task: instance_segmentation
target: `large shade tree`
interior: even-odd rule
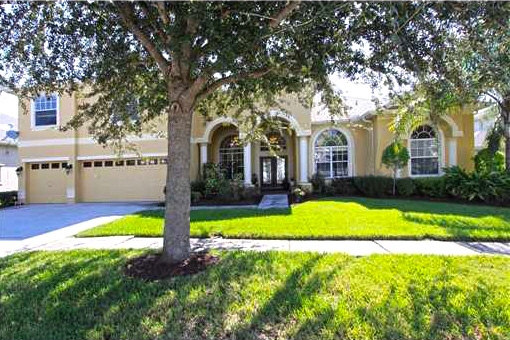
[[[258,115],[262,114],[261,103],[271,106],[281,93],[297,93],[305,89],[321,91],[331,113],[341,113],[341,104],[327,77],[336,71],[347,77],[371,74],[371,79],[403,82],[408,74],[416,74],[427,68],[429,62],[425,57],[430,46],[441,43],[439,19],[443,14],[459,9],[451,4],[411,2],[405,3],[295,2],[100,2],[16,3],[0,7],[0,78],[2,83],[16,90],[20,96],[28,98],[40,93],[84,91],[95,100],[86,102],[66,128],[73,128],[86,123],[98,142],[107,143],[141,131],[145,125],[162,115],[167,117],[168,163],[163,260],[172,264],[189,257],[189,230],[190,188],[189,183],[191,123],[193,113],[209,114],[213,109],[222,113],[232,110]],[[138,116],[134,120],[128,108],[134,100]]]

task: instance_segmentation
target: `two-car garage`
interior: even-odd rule
[[[104,202],[127,201],[160,201],[164,200],[164,193],[163,193],[166,177],[166,158],[137,158],[139,159],[101,160],[80,161],[78,164],[79,169],[77,181],[78,193],[78,200],[82,202]]]
[[[163,157],[153,157],[155,158],[109,159],[79,160],[72,171],[76,171],[75,177],[66,170],[67,162],[40,162],[28,164],[27,193],[27,203],[66,203],[69,196],[76,195],[76,201],[83,202],[160,201],[164,200],[164,188],[166,177],[167,159]]]

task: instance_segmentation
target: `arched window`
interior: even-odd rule
[[[350,175],[349,170],[349,146],[346,136],[338,130],[334,129],[330,129],[321,133],[317,138],[314,147],[316,172],[321,176],[325,178],[346,177]]]
[[[440,170],[439,163],[439,143],[436,131],[430,125],[421,125],[412,132],[410,139],[411,175],[438,175]]]
[[[238,136],[234,135],[230,135],[223,140],[220,145],[219,152],[219,164],[227,179],[232,179],[238,174],[243,175],[244,171],[244,161],[243,148],[239,142]]]

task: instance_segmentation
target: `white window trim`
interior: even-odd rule
[[[437,135],[438,141],[438,173],[436,174],[428,174],[418,175],[412,174],[412,166],[411,162],[412,158],[433,158],[431,157],[410,157],[408,165],[408,173],[409,177],[415,178],[426,177],[441,177],[444,173],[443,169],[446,163],[445,160],[445,140],[444,135],[441,129],[429,122],[425,122],[420,125],[427,125],[431,127]],[[410,154],[411,152],[411,136],[414,131],[413,129],[409,135],[407,143],[408,148]]]
[[[313,149],[312,158],[314,173],[317,173],[317,163],[315,159],[316,149],[316,144],[317,140],[322,133],[329,130],[336,130],[343,134],[347,141],[347,145],[342,147],[347,147],[348,157],[348,175],[346,176],[326,177],[326,179],[342,178],[346,178],[355,176],[354,169],[355,169],[354,164],[354,156],[355,158],[354,149],[354,144],[353,137],[349,130],[339,127],[326,127],[316,132],[314,137],[312,140],[312,145]],[[330,175],[332,172],[332,161],[330,161]]]
[[[35,122],[35,98],[31,100],[31,130],[34,131],[40,131],[44,130],[53,129],[56,127],[60,126],[60,97],[56,94],[49,94],[56,96],[56,124],[52,125],[36,125]],[[46,94],[44,94],[39,95],[42,96]]]

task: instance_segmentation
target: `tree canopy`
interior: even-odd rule
[[[468,6],[476,13],[477,5],[443,2],[246,2],[75,2],[64,1],[43,3],[23,2],[0,6],[0,83],[14,89],[20,96],[28,98],[40,93],[70,93],[79,89],[94,101],[85,101],[67,128],[72,128],[87,122],[91,133],[102,143],[139,133],[145,125],[161,114],[167,117],[168,156],[174,161],[168,163],[164,253],[165,261],[174,262],[186,258],[189,251],[189,176],[191,117],[196,112],[204,115],[248,112],[247,120],[263,117],[269,107],[277,105],[277,99],[283,93],[322,92],[322,98],[333,114],[342,114],[341,100],[330,83],[328,76],[336,72],[351,78],[364,76],[374,84],[384,82],[389,85],[407,83],[429,74],[440,75],[441,62],[456,27],[453,19],[459,18]],[[137,106],[137,114],[133,115],[132,105]]]

